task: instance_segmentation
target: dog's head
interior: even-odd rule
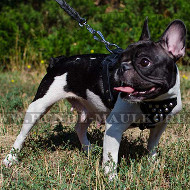
[[[151,99],[156,97],[167,92],[175,85],[176,81],[177,70],[176,65],[176,61],[185,54],[185,49],[186,29],[184,24],[181,20],[176,20],[169,24],[165,31],[158,42],[154,42],[150,39],[150,35],[148,27],[148,22],[149,21],[145,20],[141,36],[139,41],[135,43],[128,46],[128,47],[122,54],[119,61],[120,67],[117,72],[117,77],[122,83],[122,87],[116,87],[115,90],[121,92],[121,97],[127,100],[132,101],[141,101]]]

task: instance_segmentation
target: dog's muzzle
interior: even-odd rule
[[[143,73],[138,67],[139,66],[137,66],[130,61],[126,62],[122,62],[121,67],[119,70],[119,73],[121,77],[124,73],[125,72],[129,70],[134,69],[143,80],[150,82],[158,86],[162,86],[162,90],[163,89],[168,87],[164,85],[166,84],[163,79],[164,78],[155,77],[151,76],[147,76],[144,74]]]

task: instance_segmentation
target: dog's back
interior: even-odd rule
[[[85,100],[91,99],[89,97],[89,91],[92,95],[92,93],[100,98],[103,103],[106,107],[110,109],[107,102],[108,100],[105,98],[104,93],[102,74],[102,62],[105,58],[108,55],[104,54],[87,54],[85,55],[81,55],[69,57],[62,56],[50,59],[50,63],[47,69],[47,73],[42,80],[35,97],[33,101],[33,102],[43,97],[47,92],[52,84],[55,80],[55,78],[63,75],[66,74],[66,77],[65,86],[62,87],[64,92],[72,93],[76,95],[76,96]]]

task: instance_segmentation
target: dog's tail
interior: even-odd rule
[[[49,72],[53,69],[51,68],[54,68],[56,64],[57,63],[61,60],[62,62],[65,58],[66,60],[66,56],[58,56],[60,57],[52,58],[54,57],[50,58],[48,67],[47,68],[47,72]]]

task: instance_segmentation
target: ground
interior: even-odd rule
[[[190,79],[190,75],[189,68],[185,68],[181,67],[180,71],[181,79],[181,89],[182,93],[183,109],[180,114],[173,119],[162,136],[158,149],[159,157],[154,164],[148,159],[146,145],[147,147],[147,139],[149,132],[148,130],[141,131],[137,128],[128,130],[124,133],[120,149],[119,157],[118,178],[110,182],[106,176],[104,176],[101,166],[102,156],[102,142],[104,129],[103,125],[98,129],[92,124],[88,131],[88,136],[90,140],[94,145],[94,150],[87,155],[83,152],[76,134],[74,130],[74,122],[76,119],[76,112],[71,112],[69,103],[65,101],[60,102],[54,106],[45,118],[41,119],[39,123],[34,127],[26,141],[25,145],[19,156],[20,162],[9,169],[2,165],[2,161],[9,151],[19,132],[20,131],[25,112],[29,104],[33,99],[38,86],[45,72],[36,72],[28,70],[0,73],[0,164],[0,186],[3,189],[91,189],[172,189],[190,189],[190,126],[189,121]]]

